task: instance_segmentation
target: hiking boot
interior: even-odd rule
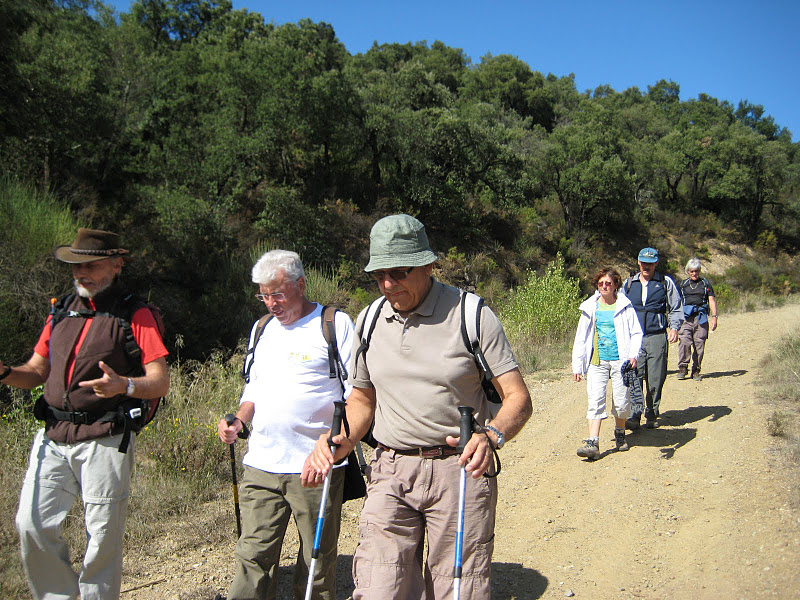
[[[591,460],[594,460],[598,458],[600,454],[599,449],[599,441],[591,439],[584,440],[584,446],[577,450],[577,456],[587,458]]]
[[[687,377],[687,370],[685,369],[679,369],[677,376],[678,381],[679,380],[685,380]]]
[[[645,427],[648,429],[654,429],[658,427],[658,425],[657,421],[655,417],[651,418],[647,418],[645,423]]]
[[[640,417],[633,417],[626,419],[626,427],[632,431],[640,429]]]
[[[700,381],[703,379],[702,375],[698,372],[697,372],[692,375],[692,379],[696,381]]]
[[[615,428],[614,432],[616,447],[616,451],[625,451],[629,450],[629,446],[626,440],[625,429]]]

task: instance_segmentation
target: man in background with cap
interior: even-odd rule
[[[643,342],[637,363],[637,369],[645,397],[646,407],[634,406],[632,415],[626,422],[628,428],[632,430],[639,429],[643,407],[645,418],[645,428],[657,428],[662,390],[667,374],[668,343],[676,343],[683,318],[682,300],[678,289],[671,277],[655,272],[660,257],[656,248],[648,247],[642,249],[638,256],[638,264],[640,272],[625,280],[622,290],[634,306],[644,334]]]
[[[122,301],[132,297],[117,279],[129,252],[121,247],[118,234],[81,228],[72,245],[55,248],[56,259],[71,264],[76,294],[68,296],[58,314],[52,311],[28,362],[15,368],[0,362],[0,382],[27,390],[45,384],[43,398],[38,402],[34,413],[46,423],[36,434],[22,488],[16,522],[20,537],[22,561],[34,599],[112,600],[120,598],[123,538],[134,458],[133,441],[121,405],[147,407],[142,401],[163,397],[169,389],[169,374],[165,358],[167,354],[152,310],[143,305],[134,311],[129,325],[140,354],[131,358],[124,329],[116,316]],[[88,542],[80,575],[72,570],[67,546],[61,531],[65,517],[79,495],[83,502]]]
[[[373,276],[386,300],[378,314],[368,347],[355,352],[349,379],[354,388],[346,401],[349,432],[332,438],[339,446],[332,458],[326,435],[321,436],[301,475],[304,485],[315,486],[333,463],[347,455],[367,431],[374,418],[373,435],[378,444],[367,474],[367,498],[361,515],[359,541],[353,560],[354,600],[373,599],[446,598],[452,594],[461,465],[469,474],[466,492],[461,599],[490,598],[490,578],[497,493],[497,480],[484,476],[492,464],[492,451],[517,434],[532,413],[530,396],[498,319],[487,307],[481,313],[481,347],[495,376],[492,382],[504,401],[492,419],[475,362],[461,336],[460,291],[431,278],[436,255],[431,251],[423,225],[410,215],[393,215],[380,220],[371,228],[370,260],[365,270]],[[473,435],[460,456],[455,452],[459,434],[459,406],[472,406],[477,423],[487,425]],[[358,316],[357,331],[364,331],[366,309]],[[423,558],[423,544],[427,535],[428,555]]]

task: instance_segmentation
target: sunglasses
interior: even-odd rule
[[[597,287],[614,287],[614,282],[600,281],[597,283]]]
[[[415,267],[411,267],[405,270],[400,269],[383,271],[374,271],[369,274],[378,282],[382,282],[388,277],[395,281],[403,281],[407,276]]]

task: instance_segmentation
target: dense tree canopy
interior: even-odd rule
[[[369,222],[391,211],[408,211],[424,220],[441,250],[478,251],[486,248],[559,247],[562,241],[603,229],[622,214],[645,230],[654,209],[714,214],[753,240],[768,230],[789,247],[798,241],[797,227],[770,215],[797,214],[799,147],[762,106],[743,99],[737,106],[705,95],[682,102],[678,82],[659,80],[643,92],[635,88],[618,92],[606,85],[581,94],[572,79],[538,72],[516,57],[486,55],[476,64],[460,50],[440,43],[376,44],[364,54],[350,55],[329,24],[304,21],[277,26],[265,15],[234,9],[230,0],[136,0],[122,16],[95,0],[0,0],[0,166],[4,173],[63,199],[82,222],[123,231],[142,258],[132,276],[152,288],[180,324],[188,345],[200,352],[236,341],[247,319],[225,319],[225,293],[237,296],[246,284],[251,248],[262,241],[297,249],[307,262],[339,270],[363,263]]]

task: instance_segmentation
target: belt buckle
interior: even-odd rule
[[[436,447],[434,448],[419,448],[419,454],[420,458],[432,458],[439,457],[443,456],[443,449],[440,447]]]
[[[70,420],[72,423],[77,425],[88,424],[88,413],[84,412],[73,412],[70,416]]]

